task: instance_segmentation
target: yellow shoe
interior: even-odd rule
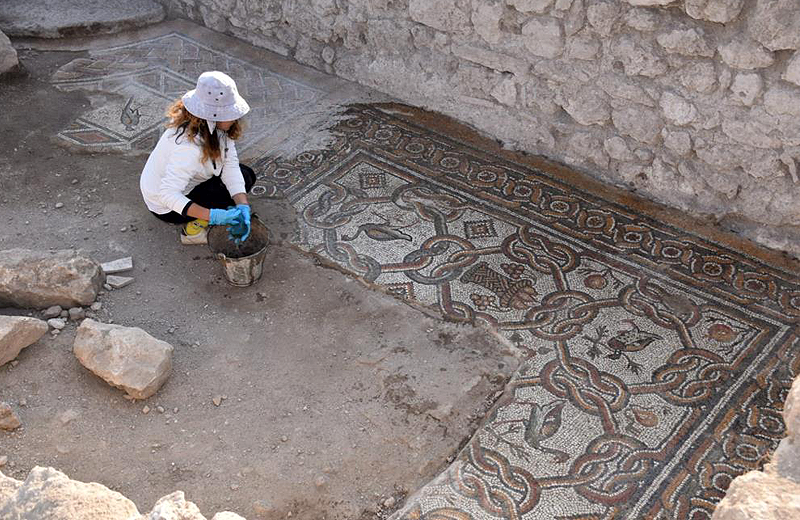
[[[180,240],[183,245],[200,245],[207,244],[207,228],[209,224],[207,220],[196,219],[183,225],[181,229]]]

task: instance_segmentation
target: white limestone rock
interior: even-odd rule
[[[769,114],[776,115],[800,116],[800,88],[782,84],[771,86],[764,94],[764,107]]]
[[[774,57],[772,53],[754,41],[749,41],[742,39],[737,39],[719,47],[720,54],[724,63],[736,69],[750,70],[768,67],[774,63]]]
[[[787,395],[783,411],[783,417],[786,429],[787,437],[790,441],[794,442],[800,445],[800,376],[793,381],[793,383]]]
[[[722,130],[724,134],[733,140],[739,143],[758,148],[767,149],[776,149],[781,147],[781,141],[771,135],[772,128],[759,121],[748,118],[746,119],[727,119],[722,122]]]
[[[517,97],[517,84],[512,76],[506,76],[498,82],[496,86],[491,91],[490,95],[501,104],[507,106],[512,107],[516,105]]]
[[[601,43],[599,39],[589,32],[584,33],[580,33],[570,38],[566,42],[566,55],[568,58],[589,61],[594,60],[599,54],[601,47]]]
[[[638,31],[645,32],[650,32],[654,31],[660,27],[660,19],[656,12],[649,9],[638,8],[627,10],[623,15],[623,19],[626,25]]]
[[[614,136],[604,141],[604,149],[609,156],[613,159],[622,162],[631,162],[636,159],[628,146],[626,140],[619,136]]]
[[[512,6],[517,10],[524,13],[531,12],[541,14],[547,11],[553,4],[553,0],[507,0],[508,5]]]
[[[85,483],[69,479],[66,475],[52,468],[45,468],[36,466],[29,474],[26,479],[17,486],[16,492],[4,501],[0,500],[0,518],[46,518],[50,520],[76,520],[80,519],[105,520],[116,520],[138,518],[139,513],[135,505],[121,494],[96,483]]]
[[[213,516],[211,520],[247,520],[234,512],[221,512],[217,513]]]
[[[782,75],[782,79],[786,81],[800,86],[800,51],[799,51],[794,53],[794,54],[789,61],[786,69]]]
[[[756,0],[756,7],[748,20],[748,29],[750,36],[771,51],[782,50],[795,50],[800,48],[800,7],[797,0]]]
[[[604,93],[599,88],[587,86],[581,88],[573,94],[566,96],[562,106],[567,113],[578,123],[585,126],[592,125],[604,125],[610,118],[611,110]]]
[[[481,3],[473,8],[471,19],[474,28],[477,34],[490,44],[497,44],[502,40],[503,34],[501,30],[500,23],[504,11],[502,3],[492,4],[487,4]]]
[[[8,37],[0,30],[0,75],[12,70],[18,66],[18,56]]]
[[[692,150],[692,142],[690,134],[685,131],[669,131],[665,129],[662,133],[662,137],[664,138],[664,146],[668,149],[680,156],[684,157],[689,155]]]
[[[510,72],[519,77],[526,75],[528,68],[528,64],[509,55],[471,45],[452,45],[451,50],[454,55],[465,60],[478,64],[498,72]]]
[[[43,308],[59,305],[65,308],[90,305],[96,298],[104,279],[102,270],[97,262],[72,250],[50,251],[37,251],[22,249],[0,250],[0,306]]]
[[[176,491],[159,499],[156,503],[151,511],[143,516],[142,520],[168,520],[172,519],[191,520],[205,520],[198,507],[192,502],[186,500],[183,491]]]
[[[133,269],[133,257],[123,257],[125,258],[120,258],[113,261],[106,262],[101,264],[101,269],[107,274],[113,274],[126,271]]]
[[[713,63],[708,61],[700,61],[691,63],[680,69],[677,72],[680,83],[687,88],[696,92],[706,94],[712,92],[716,86],[717,82],[717,76]]]
[[[691,103],[682,97],[670,91],[665,91],[660,100],[660,106],[665,118],[671,123],[678,126],[683,126],[693,122],[696,118],[698,113],[696,107]]]
[[[708,43],[702,29],[694,28],[688,29],[676,29],[666,33],[659,34],[656,41],[668,52],[688,56],[714,57],[715,51]]]
[[[652,78],[664,74],[667,70],[667,64],[658,54],[650,43],[645,41],[638,42],[633,38],[627,35],[623,35],[611,44],[611,53],[622,65],[625,74],[629,76],[635,76],[639,75]]]
[[[168,377],[171,370],[171,355],[173,348],[169,343],[156,339],[139,328],[100,323],[92,319],[85,319],[77,330],[72,351],[83,365],[111,385],[125,390],[127,394],[136,399],[145,399],[155,394]]]
[[[401,54],[413,52],[413,44],[410,28],[394,20],[384,19],[371,19],[367,21],[367,33],[366,37],[372,48],[378,52],[399,53]],[[325,46],[322,51],[323,62],[332,63],[334,58],[335,50],[329,46]]]
[[[614,125],[622,135],[626,135],[640,142],[651,144],[656,144],[659,140],[661,131],[664,125],[663,120],[657,112],[643,107],[628,106],[618,109],[612,110],[612,120]]]
[[[725,496],[717,505],[711,520],[785,520],[795,518],[800,518],[800,484],[776,475],[755,471],[751,471],[734,479],[728,489]]]
[[[458,7],[455,0],[440,0],[436,2],[432,2],[428,0],[410,0],[409,5],[409,13],[412,20],[441,31],[462,33],[467,31],[469,24],[469,19],[465,13]]]
[[[650,107],[655,107],[656,103],[652,97],[641,87],[628,81],[627,77],[613,74],[606,74],[597,79],[597,85],[613,98],[639,104]]]
[[[533,18],[522,27],[522,34],[524,39],[524,43],[529,52],[537,56],[553,59],[559,56],[563,53],[565,43],[565,39],[561,23],[558,19],[551,17],[544,16]]]
[[[619,8],[616,2],[601,2],[599,3],[593,3],[588,6],[586,10],[586,16],[589,23],[600,36],[606,36],[610,35],[617,20],[620,14]]]
[[[11,499],[16,493],[19,488],[22,484],[22,482],[13,478],[7,476],[0,472],[0,507]]]
[[[609,158],[605,153],[602,144],[595,136],[588,132],[574,132],[569,137],[567,141],[567,160],[576,161],[585,161],[587,157],[592,163],[602,168],[607,168],[609,164]]]
[[[48,327],[47,323],[41,320],[29,317],[15,316],[0,316],[0,366],[16,358],[21,350],[29,346],[37,341],[48,331]]]
[[[676,2],[678,0],[623,0],[632,6],[643,7],[660,7],[667,6]]]
[[[737,102],[745,106],[752,106],[763,90],[763,80],[759,74],[755,73],[738,73],[734,78],[732,83],[729,88],[733,95],[732,98]]]
[[[685,0],[684,9],[689,16],[696,19],[719,23],[727,23],[732,21],[738,17],[744,4],[744,0]]]

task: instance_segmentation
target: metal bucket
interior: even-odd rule
[[[269,232],[267,228],[257,217],[252,217],[251,222],[251,234],[244,243],[238,245],[228,237],[229,231],[227,226],[213,226],[209,228],[208,237],[208,244],[210,249],[221,262],[225,279],[232,285],[240,287],[246,287],[255,283],[262,275],[263,263],[269,243]]]

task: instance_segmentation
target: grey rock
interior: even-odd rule
[[[620,62],[626,75],[633,76],[657,77],[663,74],[667,71],[667,63],[659,56],[657,52],[649,42],[645,41],[637,41],[631,37],[626,35],[617,39],[611,46],[611,51],[616,60]]]
[[[0,75],[15,69],[19,64],[17,52],[12,45],[7,35],[0,31]]]
[[[604,125],[610,118],[611,114],[611,110],[603,91],[598,88],[590,86],[586,86],[581,88],[572,95],[565,96],[563,107],[566,112],[577,122],[582,125]]]
[[[103,273],[98,264],[91,259],[71,250],[48,252],[19,249],[0,251],[0,305],[41,308],[57,305],[67,308],[80,305],[89,305],[94,301],[103,282]]]
[[[9,404],[4,402],[0,402],[0,430],[13,430],[19,427],[21,423],[18,417],[14,414],[13,410]],[[4,518],[1,515],[0,518]]]
[[[61,306],[56,305],[47,308],[43,313],[43,317],[46,319],[55,318],[60,316],[62,311],[63,310]]]
[[[665,118],[672,124],[680,126],[686,125],[694,121],[698,114],[696,107],[689,101],[671,91],[665,91],[660,100],[660,106]]]
[[[62,330],[66,325],[66,321],[62,318],[52,318],[48,320],[47,321],[47,325],[52,328],[58,330]]]
[[[769,114],[776,115],[786,115],[794,117],[800,116],[800,88],[784,84],[779,85],[775,85],[769,88],[764,94],[764,107]]]
[[[164,8],[153,0],[59,0],[57,10],[49,2],[40,0],[3,0],[0,21],[0,28],[11,36],[18,36],[44,38],[58,38],[69,36],[113,33],[161,21],[165,16]]]
[[[47,325],[44,321],[28,317],[6,316],[0,316],[0,366],[16,358],[21,350],[36,342],[46,333],[48,329]]]
[[[793,54],[787,65],[786,69],[782,75],[782,79],[792,83],[800,86],[800,51]]]
[[[69,312],[69,318],[71,321],[75,321],[79,320],[84,319],[86,315],[85,310],[81,307],[74,307],[69,309],[68,314]]]
[[[168,377],[171,370],[171,354],[174,348],[168,343],[154,338],[141,329],[101,323],[91,319],[85,319],[77,331],[73,347],[73,351],[81,364],[113,386],[123,389],[130,396],[136,399],[145,399],[155,394]]]
[[[472,9],[474,9],[471,16],[471,20],[474,28],[477,34],[490,44],[497,44],[502,40],[503,36],[500,25],[504,12],[503,4],[486,4],[480,3]]]

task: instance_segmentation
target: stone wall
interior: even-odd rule
[[[800,378],[796,378],[790,390],[784,406],[783,417],[787,435],[780,443],[769,464],[765,466],[764,471],[751,471],[734,479],[727,491],[726,495],[716,508],[711,520],[783,520],[800,518]]]
[[[800,10],[797,0],[160,0],[176,15],[186,17],[317,68],[380,90],[413,104],[446,113],[504,142],[508,147],[545,155],[661,202],[701,215],[706,215],[765,244],[800,254],[800,186],[797,182],[797,163],[800,156]]]

